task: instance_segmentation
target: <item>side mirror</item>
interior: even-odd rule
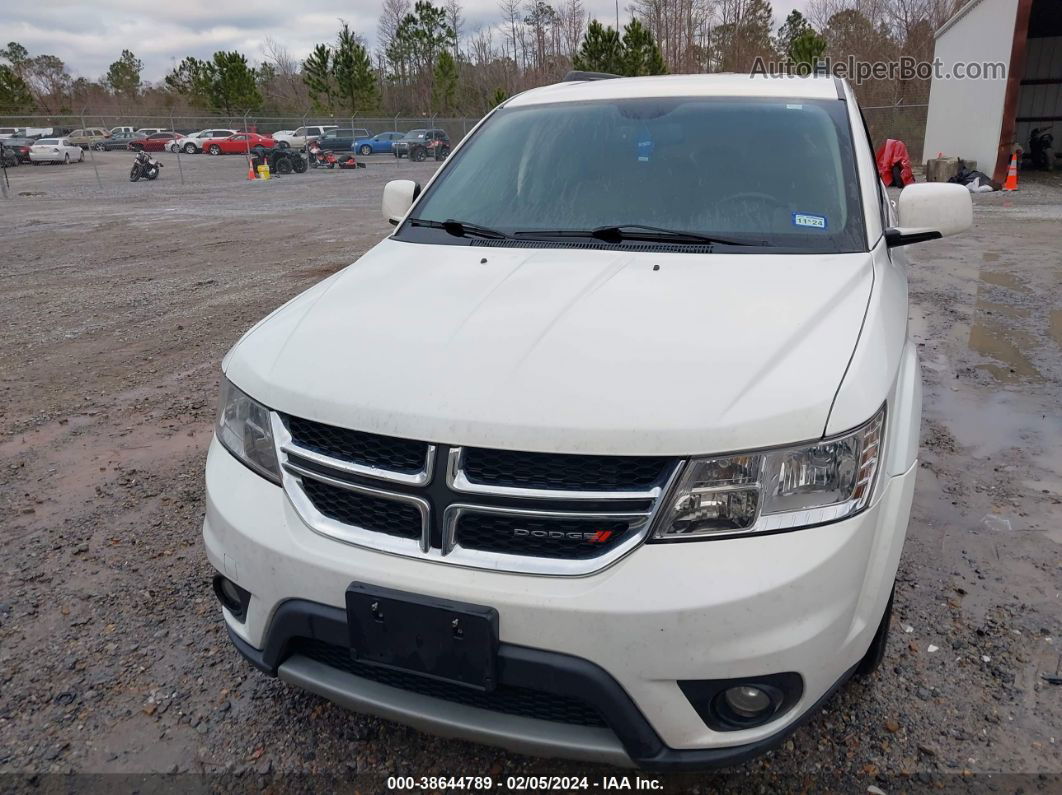
[[[397,226],[408,212],[413,202],[420,192],[420,185],[412,180],[391,180],[384,187],[382,202],[382,215],[391,225]]]
[[[887,229],[885,233],[886,242],[889,247],[902,246],[958,234],[972,228],[972,202],[969,190],[965,186],[946,183],[919,183],[905,187],[901,192],[897,204],[899,227]]]

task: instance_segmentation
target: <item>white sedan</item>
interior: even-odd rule
[[[60,163],[81,162],[84,158],[84,152],[79,145],[71,144],[67,138],[47,138],[39,140],[30,147],[29,155],[30,161],[36,165],[42,163]]]
[[[192,133],[174,140],[168,147],[171,152],[182,151],[187,154],[201,153],[203,149],[203,143],[207,140],[213,138],[224,138],[238,133],[233,129],[223,129],[211,128]]]

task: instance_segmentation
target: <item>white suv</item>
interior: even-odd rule
[[[187,154],[203,153],[203,143],[210,138],[225,138],[237,134],[238,130],[214,128],[215,129],[207,129],[188,134],[174,140],[169,146],[171,152],[183,151]]]
[[[328,130],[338,129],[338,125],[317,125],[300,127],[290,134],[279,132],[273,135],[279,149],[288,148],[303,149],[311,141],[321,136]]]
[[[359,711],[519,751],[660,768],[728,765],[773,747],[852,674],[874,670],[884,654],[894,579],[906,532],[917,468],[921,387],[916,347],[908,338],[904,245],[960,232],[971,225],[971,197],[963,186],[920,183],[902,191],[895,214],[878,177],[870,144],[851,88],[832,78],[774,79],[708,75],[592,80],[577,74],[568,82],[521,93],[486,117],[424,187],[398,180],[384,188],[384,214],[398,228],[355,263],[287,303],[248,332],[225,357],[218,427],[207,458],[204,539],[230,638],[258,668]]]

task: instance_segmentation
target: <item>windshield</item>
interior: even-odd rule
[[[489,118],[445,168],[414,209],[411,218],[432,222],[453,220],[489,228],[506,235],[565,238],[607,227],[649,227],[741,242],[743,251],[794,249],[801,252],[841,252],[867,249],[845,103],[838,101],[685,97],[628,99],[544,105],[499,110]],[[428,225],[406,222],[396,236],[403,239],[437,243],[468,244],[468,239]]]
[[[413,130],[408,132],[405,136],[406,139],[417,139],[425,137],[427,130]]]

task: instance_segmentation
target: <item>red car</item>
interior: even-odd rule
[[[136,151],[163,151],[167,150],[172,142],[181,136],[177,133],[171,132],[159,132],[148,135],[147,137],[130,141],[128,145],[128,149]]]
[[[269,149],[274,148],[275,143],[273,138],[254,133],[239,133],[225,138],[209,139],[203,143],[203,150],[211,155],[232,154],[245,154],[249,149],[260,146]]]

